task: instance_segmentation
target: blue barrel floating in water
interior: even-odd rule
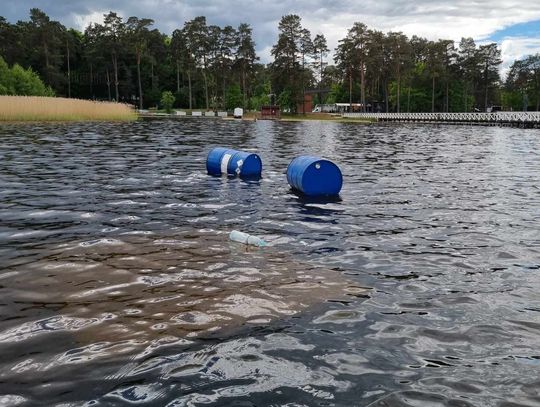
[[[314,156],[299,156],[292,160],[287,169],[287,181],[291,187],[302,192],[308,196],[325,196],[338,195],[342,187],[343,181],[342,174],[338,166],[332,162],[323,158]]]
[[[220,175],[224,174],[233,175],[237,175],[243,177],[260,177],[262,170],[262,162],[260,158],[257,154],[219,147],[216,147],[209,152],[206,164],[208,173],[211,175]]]

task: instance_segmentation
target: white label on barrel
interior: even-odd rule
[[[227,169],[230,158],[231,160],[232,155],[230,154],[224,154],[221,161],[221,173],[226,174],[227,174]]]

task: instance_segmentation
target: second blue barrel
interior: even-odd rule
[[[206,164],[208,173],[211,175],[220,175],[224,174],[241,176],[246,177],[260,177],[262,170],[262,162],[260,158],[257,154],[220,147],[216,147],[209,152]]]
[[[306,195],[311,196],[326,196],[338,195],[342,187],[343,181],[342,174],[338,166],[331,161],[315,156],[299,156],[292,160],[287,169],[287,181],[291,187],[302,192]]]

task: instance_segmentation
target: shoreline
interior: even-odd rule
[[[228,121],[245,121],[252,122],[261,120],[262,121],[293,122],[305,122],[314,121],[318,122],[341,123],[370,124],[376,123],[376,120],[364,119],[357,119],[345,118],[341,116],[334,116],[327,114],[314,113],[304,115],[300,114],[296,116],[292,115],[288,115],[273,119],[261,119],[258,113],[249,113],[240,118],[236,118],[232,116],[228,116],[224,117],[220,116],[209,116],[203,115],[197,116],[160,113],[139,113],[138,120],[180,120],[191,119],[195,120],[206,119],[218,119]]]

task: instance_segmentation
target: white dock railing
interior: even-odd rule
[[[540,123],[540,112],[496,112],[492,113],[344,113],[343,118],[376,119],[380,121],[422,121],[445,122],[455,122],[498,123]]]

